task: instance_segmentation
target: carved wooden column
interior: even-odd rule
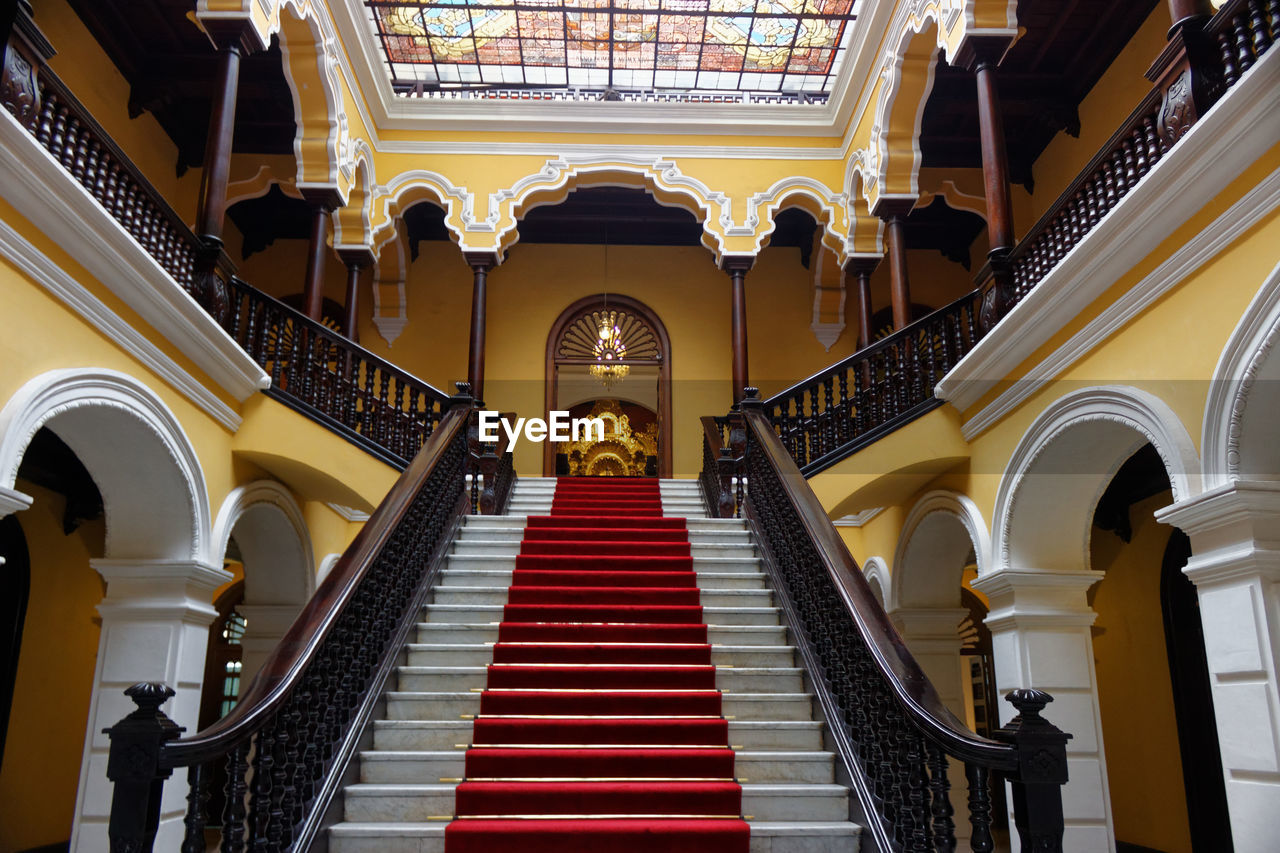
[[[204,245],[197,258],[192,283],[192,296],[216,318],[221,318],[228,303],[226,288],[219,271],[228,276],[234,273],[234,265],[224,251],[223,238],[225,224],[227,192],[233,143],[239,75],[242,55],[252,50],[250,26],[244,21],[228,21],[224,24],[210,23],[205,29],[218,50],[219,68],[214,87],[203,165],[195,230]]]
[[[736,407],[743,397],[744,389],[749,385],[745,290],[745,275],[754,265],[754,256],[736,255],[723,258],[721,266],[729,275],[731,280],[732,395],[733,405]]]
[[[473,299],[472,304],[468,374],[472,397],[478,401],[483,401],[485,362],[485,332],[486,322],[487,276],[490,270],[497,265],[497,257],[491,252],[467,252],[463,254],[473,273]]]
[[[335,187],[319,186],[315,187],[300,187],[304,199],[312,205],[312,223],[309,237],[310,241],[304,285],[304,310],[307,316],[318,322],[322,319],[324,274],[326,255],[326,234],[331,212],[341,205],[342,199]]]
[[[911,323],[911,302],[908,276],[905,233],[905,220],[915,203],[915,199],[899,197],[882,198],[876,203],[873,213],[886,223],[887,254],[890,263],[891,299],[895,331]]]
[[[354,344],[359,342],[358,320],[359,308],[359,279],[362,270],[372,267],[375,259],[371,250],[363,246],[352,248],[342,248],[337,251],[347,268],[348,274],[345,298],[343,331]]]
[[[41,70],[56,52],[32,19],[32,11],[28,0],[0,4],[0,103],[23,125],[32,131],[40,113],[41,99],[38,78]]]
[[[984,292],[980,321],[984,329],[991,329],[1012,307],[1016,300],[1010,257],[1016,243],[1010,192],[1009,170],[1002,113],[997,86],[997,66],[1010,44],[1006,36],[976,37],[968,38],[957,53],[957,63],[975,73],[976,81],[989,243],[988,262],[991,276],[990,285]]]
[[[871,275],[879,263],[880,258],[854,258],[849,263],[849,270],[856,280],[859,303],[859,350],[871,344],[873,331],[873,316],[871,294]]]

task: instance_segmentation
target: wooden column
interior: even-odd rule
[[[981,318],[982,327],[992,328],[1016,303],[1016,294],[1011,265],[1011,255],[1016,243],[1010,192],[1009,171],[1003,120],[997,85],[997,66],[1009,45],[1008,37],[970,37],[957,53],[957,62],[975,73],[976,82],[989,244],[988,263],[991,279],[984,296]]]
[[[353,248],[342,248],[337,251],[347,268],[348,275],[344,309],[343,331],[354,344],[359,342],[358,320],[359,312],[359,281],[362,270],[371,268],[374,262],[374,254],[367,248],[362,246]]]
[[[859,340],[858,349],[863,348],[871,344],[873,331],[873,315],[871,295],[871,275],[879,263],[879,259],[857,258],[850,261],[849,270],[855,278],[859,303]]]
[[[234,273],[234,265],[223,249],[227,194],[234,133],[239,78],[242,56],[253,49],[248,22],[229,20],[222,24],[213,23],[205,29],[218,51],[218,72],[214,86],[202,171],[195,230],[204,247],[197,258],[192,283],[192,296],[217,318],[227,305],[228,298],[219,270],[228,276]]]
[[[735,408],[742,399],[745,388],[749,385],[745,290],[745,275],[754,265],[754,256],[727,256],[722,261],[722,268],[729,274],[731,282],[731,327],[732,349],[732,400]]]
[[[873,213],[886,223],[887,254],[890,265],[891,300],[895,330],[901,329],[911,322],[911,304],[906,253],[905,220],[915,203],[915,199],[900,197],[882,198],[877,201]]]
[[[304,283],[304,311],[308,317],[319,322],[322,318],[325,265],[327,248],[326,239],[328,224],[332,211],[341,205],[342,199],[336,187],[300,187],[304,199],[312,205],[312,216],[306,272]]]
[[[468,379],[470,383],[472,397],[477,401],[483,401],[485,365],[487,280],[488,273],[498,263],[495,254],[484,252],[467,252],[463,254],[473,273],[473,292],[468,369]]]
[[[1189,24],[1193,23],[1197,26],[1212,16],[1213,10],[1209,0],[1168,0],[1169,11],[1172,24],[1169,34],[1171,38],[1175,32]]]

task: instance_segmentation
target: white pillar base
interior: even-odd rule
[[[1015,688],[1036,688],[1052,694],[1054,699],[1042,716],[1073,736],[1067,744],[1069,781],[1062,791],[1065,827],[1064,849],[1079,853],[1111,853],[1115,845],[1090,628],[1097,616],[1088,605],[1085,592],[1103,577],[1097,573],[1002,569],[977,578],[973,585],[987,595],[992,605],[986,623],[992,634],[1000,723],[1007,723],[1017,712],[1002,698]],[[1013,818],[1010,813],[1011,847],[1019,850]]]
[[[102,732],[135,709],[122,691],[140,681],[160,681],[178,692],[161,710],[192,734],[197,724],[209,628],[217,614],[210,601],[214,590],[233,577],[222,569],[194,561],[91,560],[91,565],[107,581],[107,594],[97,608],[103,618],[71,839],[71,850],[92,853],[109,849],[107,829],[113,787],[105,774],[110,739]],[[165,786],[160,826],[155,845],[156,850],[176,850],[181,846],[185,809],[185,773],[176,773]]]
[[[1236,853],[1261,853],[1274,850],[1280,831],[1280,658],[1280,484],[1238,481],[1221,486],[1156,513],[1160,521],[1178,526],[1190,536],[1193,555],[1184,570],[1197,588],[1234,845]]]

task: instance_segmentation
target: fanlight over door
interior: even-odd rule
[[[636,300],[621,295],[602,295],[582,299],[567,308],[556,321],[548,337],[546,373],[546,410],[567,410],[589,401],[611,399],[641,406],[657,414],[657,475],[671,477],[669,340],[665,329],[654,313]],[[555,461],[556,447],[549,442],[544,445],[544,473],[549,476],[556,473]]]

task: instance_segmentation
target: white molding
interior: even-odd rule
[[[838,323],[820,323],[815,321],[810,324],[810,329],[814,334],[819,343],[823,345],[825,350],[829,352],[830,349],[839,338],[846,327],[846,323],[842,322]]]
[[[870,556],[862,563],[862,570],[869,583],[874,580],[878,585],[883,596],[882,607],[888,607],[894,593],[893,588],[892,577],[886,561],[881,556]]]
[[[349,523],[363,523],[369,520],[370,514],[353,508],[330,502],[325,504],[334,512]]]
[[[6,223],[0,222],[0,254],[20,271],[51,293],[124,351],[144,365],[215,420],[231,432],[237,431],[242,423],[240,415],[126,321],[14,230]]]
[[[1273,349],[1280,331],[1280,263],[1269,274],[1230,335],[1215,367],[1206,404],[1201,444],[1206,483],[1214,487],[1240,477],[1240,442],[1249,398],[1259,371]],[[1276,183],[1280,186],[1280,169],[1268,179],[1277,178]]]
[[[220,562],[224,557],[233,532],[243,516],[251,510],[265,507],[279,514],[297,540],[299,565],[295,566],[284,565],[285,557],[283,553],[276,553],[276,566],[245,565],[246,597],[251,604],[257,604],[256,595],[249,588],[254,582],[248,577],[251,572],[270,574],[260,582],[278,587],[284,573],[298,570],[301,596],[299,601],[290,603],[296,609],[314,592],[315,564],[310,533],[302,510],[289,490],[279,482],[263,479],[236,487],[224,499],[212,528],[210,562]],[[269,547],[284,549],[285,544],[279,531],[272,539]],[[244,539],[237,539],[243,555],[247,545]]]
[[[27,509],[33,504],[33,497],[10,487],[0,486],[0,519]]]
[[[1231,245],[1233,237],[1243,232],[1280,203],[1280,170],[1276,170],[1252,189],[1195,237],[1180,247],[1154,270],[1020,379],[964,423],[961,434],[969,442],[1019,407],[1048,383],[1132,321],[1151,305]],[[1253,322],[1254,305],[1244,315],[1242,324]],[[1206,452],[1206,463],[1212,457]],[[1214,412],[1212,403],[1207,411]],[[1219,371],[1214,377],[1223,378]]]
[[[858,513],[843,516],[833,521],[834,527],[845,527],[860,528],[869,522],[884,510],[883,506],[864,510]]]
[[[1274,92],[1280,89],[1280,51],[1270,51],[1212,108],[1025,298],[940,381],[934,393],[963,412],[975,404],[983,395],[1085,309],[1274,144],[1280,136],[1280,111],[1274,108]]]
[[[377,150],[384,153],[454,155],[476,154],[490,156],[547,156],[553,152],[569,157],[592,157],[615,156],[621,151],[637,156],[649,156],[659,159],[731,159],[821,161],[842,161],[846,153],[842,145],[809,147],[793,146],[746,146],[644,145],[537,143],[499,142],[461,142],[418,140],[392,140],[378,142]]]
[[[1025,489],[1035,489],[1035,494],[1041,495],[1052,486],[1029,477],[1037,463],[1067,432],[1085,424],[1098,422],[1118,424],[1132,431],[1132,448],[1110,448],[1120,455],[1114,462],[1116,468],[1145,441],[1151,443],[1161,457],[1170,480],[1175,500],[1182,500],[1202,492],[1199,458],[1189,432],[1167,403],[1147,391],[1123,385],[1086,387],[1053,401],[1036,419],[1022,436],[1004,469],[997,492],[993,513],[991,563],[987,572],[980,571],[979,577],[1003,570],[1027,568],[1012,564],[1010,542],[1013,519]],[[1071,558],[1083,567],[1089,566],[1089,531],[1087,521],[1079,543],[1080,553]],[[1083,486],[1096,486],[1095,503],[1114,474],[1114,469],[1109,472],[1100,471]],[[1032,518],[1020,520],[1029,529],[1040,530],[1039,524],[1057,524],[1060,529],[1063,522]],[[1065,507],[1074,512],[1080,507]],[[1068,559],[1064,553],[1058,559]]]
[[[987,524],[975,502],[963,493],[946,489],[937,489],[924,494],[909,510],[902,524],[893,560],[894,569],[900,582],[895,589],[921,593],[930,579],[922,577],[908,578],[908,552],[918,528],[930,515],[941,514],[951,517],[963,528],[974,551],[979,575],[986,573],[990,568],[991,540]],[[902,601],[896,595],[887,606],[897,609],[903,609]],[[927,571],[936,572],[946,568],[931,559]],[[959,590],[961,577],[957,576],[955,590]],[[963,563],[950,567],[963,571]],[[917,608],[931,605],[911,605]]]
[[[13,487],[21,461],[34,434],[48,422],[87,408],[121,412],[133,418],[137,428],[115,429],[105,436],[99,425],[70,421],[70,433],[60,428],[58,434],[86,464],[103,495],[107,524],[106,555],[114,558],[122,548],[127,554],[150,553],[177,559],[205,559],[209,538],[210,514],[206,481],[197,455],[176,417],[158,396],[132,376],[107,368],[64,368],[46,372],[27,381],[0,409],[0,486]],[[126,462],[113,456],[130,452],[130,441],[137,456],[126,461],[140,465],[135,477],[127,482],[119,466]],[[85,453],[97,453],[99,463],[118,463],[111,479],[104,482]],[[167,528],[184,517],[189,527],[185,532]],[[173,503],[185,499],[186,506],[166,517]],[[180,486],[168,479],[172,475],[181,481]],[[154,444],[144,441],[149,434]]]
[[[0,170],[7,176],[0,184],[0,194],[37,228],[55,240],[69,255],[200,367],[217,384],[241,402],[269,385],[270,378],[241,348],[98,203],[6,110],[0,112]]]

